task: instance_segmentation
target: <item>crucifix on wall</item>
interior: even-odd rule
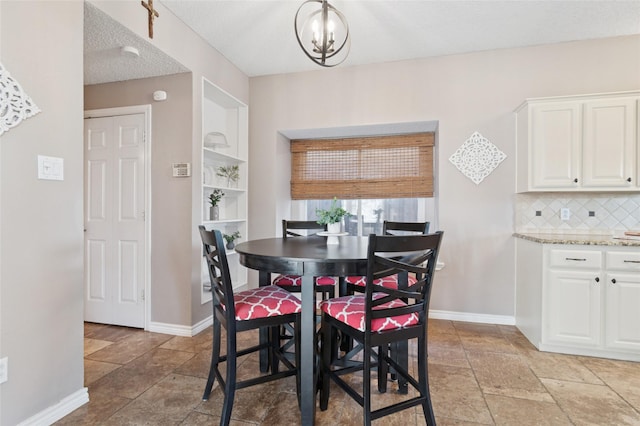
[[[148,24],[149,38],[153,39],[153,28],[154,18],[159,17],[159,13],[153,8],[153,0],[148,0],[148,3],[144,2],[146,1],[141,1],[141,5],[148,11]]]

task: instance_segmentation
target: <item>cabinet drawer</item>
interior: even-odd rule
[[[550,250],[549,255],[549,267],[565,267],[587,269],[598,269],[601,267],[602,253],[598,251],[563,250],[559,250]]]
[[[636,252],[606,252],[606,268],[611,269],[633,271],[640,271],[640,251]]]

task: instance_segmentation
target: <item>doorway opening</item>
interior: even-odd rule
[[[84,266],[84,291],[85,321],[147,329],[149,324],[150,276],[150,213],[151,105],[134,106],[85,111],[84,148],[84,225],[85,237]]]

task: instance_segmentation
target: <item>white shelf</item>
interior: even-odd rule
[[[232,163],[239,164],[246,163],[246,160],[233,155],[228,154],[220,152],[215,149],[203,147],[203,151],[205,155],[205,158],[210,157],[214,159],[218,159],[219,161],[224,162],[228,164]]]
[[[225,196],[236,196],[248,192],[244,189],[236,188],[232,188],[220,185],[207,184],[203,184],[203,188],[212,190],[215,189],[219,189],[223,190],[224,193],[225,191]]]
[[[202,145],[201,152],[202,180],[201,189],[202,195],[200,208],[201,214],[201,223],[208,229],[217,229],[228,234],[239,231],[241,235],[241,241],[248,240],[248,189],[248,110],[247,106],[203,77],[202,96]],[[247,269],[239,264],[239,257],[234,250],[226,250],[230,271],[234,287],[247,285]],[[208,198],[214,189],[221,189],[225,194],[218,205],[221,219],[215,221],[209,220],[209,205]],[[216,169],[224,166],[239,166],[239,178],[234,187],[229,188],[227,178],[217,176]],[[201,304],[212,300],[212,293],[204,288],[209,286],[209,279],[205,264],[203,264]],[[207,135],[213,133],[225,138],[228,145],[208,145]]]

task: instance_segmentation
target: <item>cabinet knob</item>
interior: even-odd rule
[[[615,278],[610,281],[614,284],[616,283],[616,279]]]
[[[628,179],[627,177],[627,182],[631,183],[632,182],[632,178],[630,176]]]
[[[578,178],[575,178],[574,181],[574,183],[578,183]]]
[[[598,283],[599,283],[600,280],[599,277],[595,277],[595,282]]]

